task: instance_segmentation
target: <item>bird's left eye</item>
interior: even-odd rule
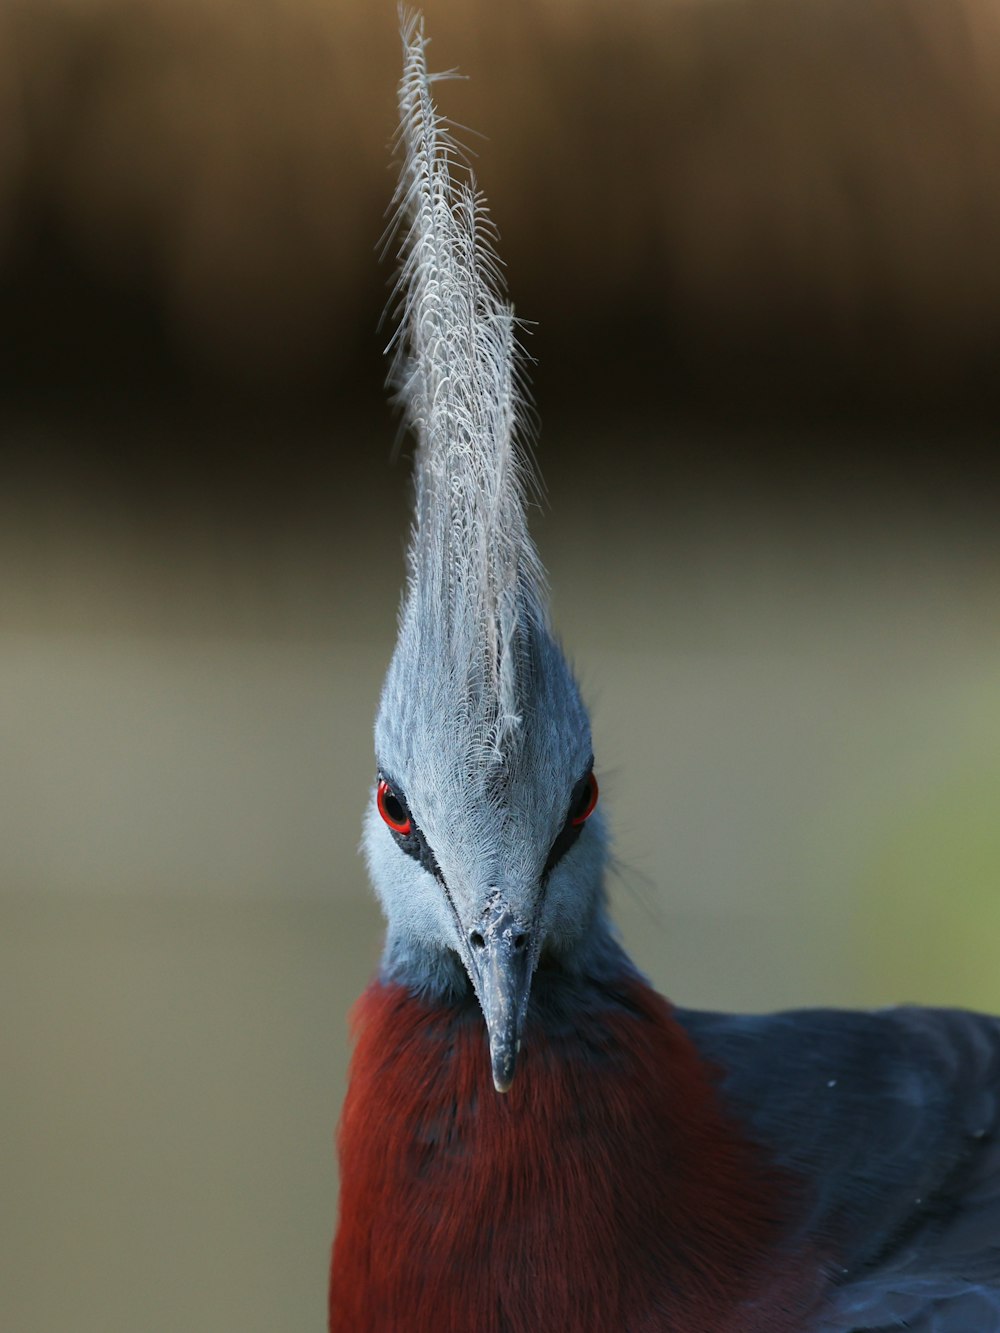
[[[413,827],[411,817],[403,802],[396,794],[385,779],[380,779],[377,786],[376,800],[378,810],[383,820],[392,831],[404,837],[411,833]]]
[[[598,784],[593,770],[591,770],[578,797],[571,815],[571,825],[579,828],[589,818],[597,804],[599,793]]]

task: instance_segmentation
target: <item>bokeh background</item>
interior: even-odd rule
[[[0,1096],[0,1326],[15,1333],[243,1333],[322,1329],[327,1255],[337,1202],[332,1137],[347,1070],[347,1009],[376,962],[380,927],[355,847],[373,770],[370,730],[401,583],[408,480],[382,390],[380,313],[392,267],[376,255],[389,198],[399,52],[392,0],[5,0],[0,22]],[[618,864],[610,889],[627,944],[660,987],[682,1003],[738,1008],[921,1001],[1000,1008],[1000,464],[1000,9],[987,0],[426,0],[434,64],[468,74],[439,92],[476,152],[532,357],[547,498],[533,524],[552,578],[555,615],[593,705],[601,788],[616,827]]]

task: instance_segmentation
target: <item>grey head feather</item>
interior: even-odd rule
[[[503,293],[492,227],[481,192],[431,98],[432,75],[427,72],[423,19],[415,15],[403,21],[404,71],[400,86],[402,172],[396,200],[402,265],[398,284],[399,330],[391,345],[398,396],[417,445],[414,464],[416,494],[401,642],[453,674],[452,687],[476,724],[467,734],[475,764],[500,762],[521,722],[525,678],[532,666],[528,638],[546,623],[543,572],[524,517],[530,471],[520,441],[527,413],[519,375],[515,316]]]
[[[393,378],[414,443],[415,504],[398,638],[382,693],[375,734],[378,768],[405,799],[433,857],[420,863],[398,846],[370,803],[363,846],[389,925],[383,972],[438,990],[460,988],[473,970],[468,941],[472,926],[500,898],[531,933],[536,962],[541,945],[576,953],[600,913],[605,840],[599,812],[551,875],[546,869],[554,842],[566,822],[571,794],[592,763],[590,725],[575,679],[549,626],[544,572],[528,531],[526,508],[532,482],[525,444],[527,401],[520,382],[516,319],[504,295],[487,208],[459,147],[434,106],[423,25],[419,16],[402,17],[404,69],[399,91],[401,176],[396,199],[401,273],[394,294],[399,327],[391,343]]]

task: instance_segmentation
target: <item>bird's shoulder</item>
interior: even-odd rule
[[[802,1010],[766,1015],[729,1015],[678,1009],[677,1017],[705,1059],[717,1069],[724,1099],[749,1133],[778,1163],[801,1181],[804,1195],[799,1234],[829,1254],[833,1295],[828,1314],[816,1333],[906,1328],[924,1333],[1000,1333],[1000,1019],[964,1011],[910,1006],[876,1011]]]

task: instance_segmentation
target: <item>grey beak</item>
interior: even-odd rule
[[[513,1082],[527,1008],[533,969],[533,954],[529,930],[501,903],[496,903],[486,913],[478,929],[469,932],[470,956],[474,983],[484,1015],[489,1037],[493,1081],[498,1092],[507,1092]]]

